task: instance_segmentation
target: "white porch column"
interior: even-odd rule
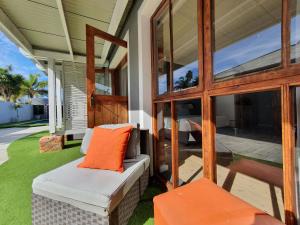
[[[57,122],[57,126],[55,126],[59,129],[62,128],[62,101],[61,88],[62,72],[62,68],[60,67],[56,69],[56,110]]]
[[[55,92],[55,83],[56,85],[55,78],[55,62],[53,58],[49,58],[48,61],[48,95],[49,113],[49,131],[51,134],[55,133],[56,123],[56,115]]]
[[[142,128],[148,128],[150,133],[150,138],[149,142],[150,146],[150,152],[151,156],[153,157],[152,134],[152,101],[151,97],[152,93],[151,80],[151,38],[150,23],[151,17],[158,6],[161,2],[161,0],[144,0],[138,12],[138,49],[139,71],[139,111],[140,109],[139,115],[140,123]],[[152,157],[151,161],[151,174],[153,174],[153,159]]]

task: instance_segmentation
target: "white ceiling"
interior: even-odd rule
[[[0,8],[32,46],[33,49],[43,50],[69,54],[70,52],[67,43],[66,35],[64,29],[56,0],[0,0]],[[72,48],[74,55],[86,55],[86,37],[85,26],[88,24],[104,31],[109,32],[114,35],[110,28],[112,21],[113,14],[118,2],[124,5],[125,1],[127,5],[129,0],[61,0],[62,2],[64,14]],[[102,53],[104,44],[104,40],[98,39],[95,44],[97,57],[100,57]],[[119,23],[121,19],[117,22]],[[118,29],[116,28],[114,32]]]

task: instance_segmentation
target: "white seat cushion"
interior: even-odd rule
[[[33,193],[56,200],[65,202],[85,210],[92,211],[99,214],[106,215],[117,206],[113,204],[120,202],[113,198],[120,198],[120,196],[124,196],[149,166],[150,160],[149,156],[145,155],[139,155],[136,160],[132,160],[124,163],[125,171],[121,173],[105,170],[90,169],[82,168],[77,168],[78,164],[84,160],[81,158],[71,162],[63,166],[35,178],[32,185]]]

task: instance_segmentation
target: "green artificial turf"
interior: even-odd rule
[[[150,184],[148,188],[145,192],[142,198],[129,221],[128,225],[154,225],[153,212],[153,197],[161,193],[161,190],[158,185],[156,185]]]
[[[48,125],[48,120],[28,120],[30,121],[26,121],[10,123],[0,124],[0,129],[7,128],[22,127],[20,128],[25,127],[23,128],[29,127],[33,127],[44,126]]]
[[[38,140],[43,136],[49,134],[46,132],[41,132],[16,141],[9,146],[8,153],[10,159],[0,166],[0,225],[31,225],[31,188],[32,180],[40,174],[44,173],[76,159],[82,156],[79,151],[80,147],[80,141],[73,141],[67,142],[65,150],[51,153],[39,153]],[[150,225],[154,224],[153,219],[153,206],[152,199],[155,195],[160,193],[160,189],[155,185],[151,185],[146,191],[142,199],[129,222],[130,225]]]
[[[31,225],[31,191],[32,193],[31,185],[34,178],[40,174],[44,173],[80,157],[81,156],[79,150],[80,146],[80,142],[74,141],[67,143],[66,150],[49,153],[39,153],[38,141],[42,136],[47,135],[47,132],[41,132],[16,141],[10,145],[8,150],[9,160],[0,166],[0,225]]]

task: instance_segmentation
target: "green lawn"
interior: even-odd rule
[[[65,150],[57,152],[40,154],[38,148],[38,141],[42,136],[47,135],[47,132],[41,132],[21,139],[11,144],[8,150],[9,160],[0,166],[0,225],[31,225],[31,188],[32,180],[38,175],[46,172],[78,158],[82,156],[79,152],[80,145],[80,141],[72,141],[68,142]],[[156,186],[152,185],[147,190],[129,223],[131,225],[153,224],[153,210],[152,199],[154,195],[160,193],[160,189]]]
[[[154,225],[153,212],[153,197],[161,193],[161,189],[156,185],[152,184],[153,185],[150,184],[148,188],[145,192],[135,211],[133,215],[129,221],[128,225]]]
[[[29,120],[31,121],[26,121],[10,123],[0,124],[0,129],[7,128],[20,127],[24,127],[24,128],[28,127],[32,127],[43,126],[48,125],[48,120]]]

